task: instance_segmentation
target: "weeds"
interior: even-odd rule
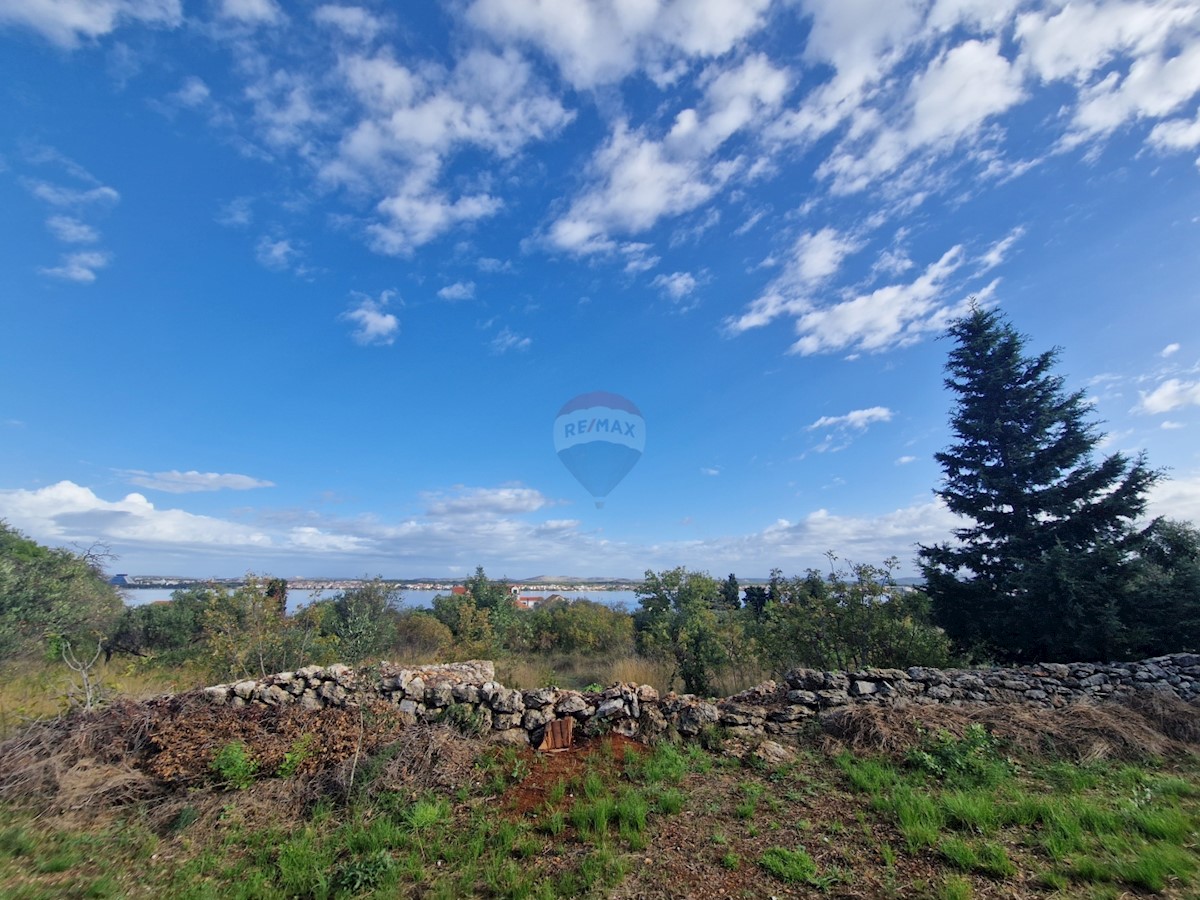
[[[248,788],[254,781],[259,768],[258,762],[252,758],[246,744],[240,741],[235,741],[222,746],[210,764],[210,769],[217,774],[226,788],[240,790]]]

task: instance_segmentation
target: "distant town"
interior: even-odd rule
[[[513,588],[521,590],[564,593],[574,591],[632,591],[641,584],[641,580],[625,579],[551,578],[541,576],[523,580],[501,579]],[[245,578],[199,578],[178,576],[136,575],[122,573],[111,577],[110,584],[126,589],[181,589],[210,586],[239,587],[245,583]],[[354,589],[369,583],[372,579],[295,578],[286,580],[290,589],[314,591],[331,591],[336,592]],[[464,584],[466,579],[451,580],[443,579],[381,579],[386,585],[403,590],[416,591],[450,591]]]

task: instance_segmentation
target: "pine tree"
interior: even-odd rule
[[[1139,552],[1150,532],[1135,525],[1145,508],[1145,493],[1161,474],[1148,468],[1142,455],[1132,459],[1116,452],[1095,464],[1092,455],[1102,437],[1089,419],[1084,392],[1066,392],[1063,377],[1052,373],[1059,351],[1026,356],[1025,339],[997,312],[977,308],[948,329],[957,344],[948,357],[946,386],[958,399],[950,420],[956,442],[935,457],[945,473],[942,487],[935,491],[951,511],[972,523],[955,530],[956,542],[920,548],[920,561],[937,620],[957,644],[1008,660],[1111,659],[1126,652]]]

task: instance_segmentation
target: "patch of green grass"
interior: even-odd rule
[[[673,815],[679,813],[683,808],[685,801],[685,795],[679,789],[673,788],[669,788],[659,793],[656,802],[657,809],[661,812],[668,815]]]
[[[736,870],[740,865],[741,861],[739,855],[731,851],[725,853],[721,858],[720,862],[723,867],[729,870]]]
[[[941,808],[927,792],[908,785],[901,785],[895,789],[883,805],[896,815],[901,833],[905,839],[907,849],[911,852],[935,845],[945,824]]]
[[[836,757],[835,762],[855,789],[875,796],[879,796],[898,782],[899,774],[894,767],[885,762],[870,758],[858,758],[847,752],[843,752]]]
[[[1195,832],[1194,822],[1177,809],[1171,808],[1135,808],[1127,812],[1129,824],[1149,837],[1179,843]]]
[[[987,834],[996,831],[1000,821],[1000,816],[995,802],[990,794],[979,791],[966,791],[958,790],[943,794],[940,799],[945,819],[952,828],[965,829]]]
[[[966,872],[976,871],[999,877],[1008,877],[1016,873],[1016,869],[1002,846],[993,842],[985,841],[973,844],[956,837],[942,839],[938,846],[939,853],[952,864]]]
[[[581,837],[603,839],[608,833],[609,824],[616,819],[616,802],[608,796],[589,801],[582,800],[576,803],[570,813],[571,821]]]
[[[544,832],[552,836],[558,836],[565,830],[566,822],[566,817],[562,811],[555,811],[543,817],[538,827]]]
[[[960,876],[950,875],[939,886],[937,892],[938,900],[971,900],[973,892],[970,882]]]
[[[688,761],[675,744],[664,742],[657,745],[651,753],[643,754],[636,764],[628,769],[631,775],[648,784],[657,784],[661,783],[678,784],[686,774],[688,767]]]
[[[772,846],[761,855],[760,864],[765,870],[784,881],[795,883],[812,883],[817,873],[816,863],[805,849],[799,848],[793,850]]]

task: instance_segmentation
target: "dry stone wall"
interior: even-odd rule
[[[479,661],[420,667],[400,667],[388,664],[357,671],[345,665],[312,666],[263,678],[213,686],[202,691],[210,702],[238,707],[299,705],[312,710],[381,701],[392,703],[416,722],[438,721],[453,708],[503,741],[539,744],[549,721],[570,716],[586,729],[649,738],[671,731],[691,737],[711,726],[721,726],[736,735],[792,736],[804,730],[812,718],[852,704],[922,704],[1019,703],[1050,709],[1078,702],[1098,702],[1141,691],[1169,694],[1189,702],[1200,698],[1200,655],[1185,653],[1130,663],[1043,664],[1020,667],[961,670],[941,670],[921,667],[840,672],[794,669],[782,683],[770,681],[720,701],[671,693],[661,697],[654,687],[619,682],[603,691],[577,691],[547,687],[521,691],[497,683],[493,662]]]

